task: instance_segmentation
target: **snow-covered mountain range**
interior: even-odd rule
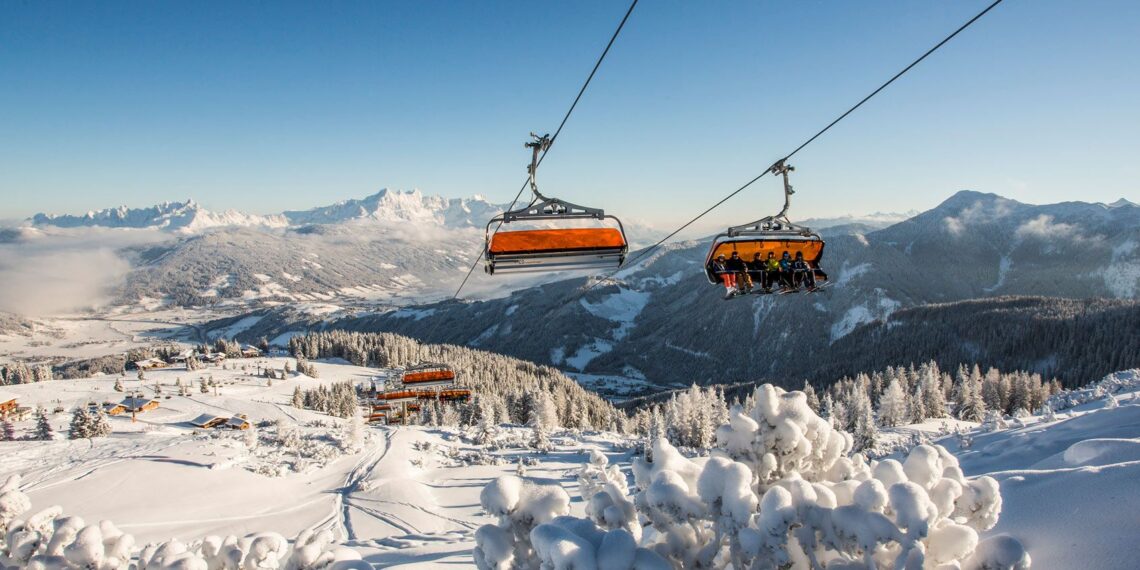
[[[363,199],[350,199],[326,206],[267,215],[252,214],[231,210],[216,212],[207,209],[191,199],[181,202],[166,202],[145,208],[130,208],[123,206],[73,215],[36,214],[29,220],[34,226],[152,229],[190,233],[208,229],[228,227],[252,227],[279,228],[317,224],[338,224],[360,220],[430,223],[450,228],[481,227],[488,219],[504,209],[505,205],[491,203],[480,197],[450,199],[427,195],[418,190],[404,191],[384,189]]]
[[[943,322],[958,324],[937,329],[954,334],[937,336],[948,358],[963,355],[985,362],[1014,357],[1022,367],[1060,376],[1075,372],[1071,346],[1082,338],[1104,338],[1098,345],[1112,352],[1109,359],[1129,353],[1120,344],[1133,336],[1106,332],[1101,327],[1126,327],[1116,316],[1136,314],[1140,304],[1140,207],[1123,201],[1112,205],[1072,202],[1043,206],[1025,204],[990,194],[960,192],[933,209],[886,228],[866,233],[823,233],[828,242],[823,264],[834,282],[821,294],[751,296],[722,301],[723,287],[708,284],[701,269],[708,241],[673,243],[636,266],[623,269],[612,282],[580,295],[581,279],[562,281],[518,291],[507,297],[476,302],[446,302],[408,311],[314,320],[284,307],[268,312],[245,332],[250,338],[315,327],[398,332],[426,340],[476,346],[591,375],[629,378],[663,385],[805,378],[843,373],[834,360],[860,361],[862,366],[907,365],[914,359],[906,341]],[[1009,296],[1085,299],[1100,297],[1119,300],[1112,303],[1043,301],[1026,304]],[[1029,340],[1044,334],[1060,335],[1054,343]],[[994,298],[992,304],[956,304],[977,298]],[[927,313],[903,313],[916,307],[932,307]],[[876,355],[871,363],[855,357],[863,353]]]

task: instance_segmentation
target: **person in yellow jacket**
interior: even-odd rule
[[[774,252],[770,251],[764,264],[765,276],[765,292],[771,292],[774,283],[778,281],[782,281],[782,272],[780,262],[775,256]]]

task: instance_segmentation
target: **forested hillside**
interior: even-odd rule
[[[506,404],[509,418],[517,423],[527,423],[528,401],[538,392],[551,399],[557,416],[556,425],[571,427],[593,427],[618,431],[624,428],[624,414],[595,394],[586,390],[556,369],[489,352],[450,345],[423,345],[413,339],[390,333],[352,333],[344,331],[329,331],[293,337],[289,343],[290,351],[300,359],[341,358],[360,366],[387,367],[405,367],[424,362],[441,362],[452,366],[458,374],[458,384],[472,389],[476,399],[489,397]]]

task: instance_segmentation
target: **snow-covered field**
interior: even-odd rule
[[[487,454],[460,439],[458,433],[415,426],[368,427],[368,442],[363,453],[340,455],[322,466],[314,463],[277,478],[252,471],[268,460],[248,451],[244,433],[222,429],[197,430],[187,422],[204,413],[220,415],[246,414],[253,423],[280,422],[335,441],[341,438],[343,420],[289,406],[294,387],[308,388],[341,380],[368,381],[376,371],[340,363],[316,363],[321,379],[300,376],[271,383],[241,371],[244,364],[255,374],[258,362],[280,369],[285,359],[234,360],[238,370],[149,370],[143,383],[130,376],[122,381],[127,392],[140,389],[153,398],[155,383],[163,385],[159,409],[139,414],[133,424],[129,415],[110,418],[115,432],[111,437],[72,441],[64,439],[72,408],[89,402],[118,401],[124,395],[113,390],[116,376],[4,387],[4,392],[17,396],[21,406],[63,407],[68,411],[51,415],[59,440],[0,442],[0,482],[14,472],[23,475],[22,489],[38,507],[61,505],[67,514],[93,521],[108,519],[142,543],[177,537],[187,542],[210,534],[239,536],[269,530],[291,537],[307,528],[329,529],[380,568],[470,565],[474,529],[487,522],[477,499],[481,488],[499,475],[515,473],[520,458],[536,464],[525,466],[527,476],[543,482],[562,482],[571,487],[588,450],[602,450],[615,462],[628,462],[630,453],[613,449],[619,438],[600,434],[554,437],[555,451],[541,456],[525,450],[529,429],[504,427],[499,438],[507,447]],[[212,378],[220,384],[218,395],[199,393],[199,378]],[[272,447],[274,426],[259,429],[262,449]],[[31,432],[35,420],[16,422],[17,436]],[[190,397],[175,396],[178,378],[192,388]],[[314,421],[327,423],[325,428],[303,428]],[[292,456],[279,461],[292,464]]]
[[[572,498],[571,515],[583,517],[586,506],[578,497],[578,472],[593,450],[603,453],[630,478],[631,443],[620,436],[594,432],[554,434],[555,451],[541,455],[527,449],[529,428],[504,426],[490,450],[473,444],[458,431],[414,426],[369,427],[363,452],[343,452],[344,421],[290,406],[292,391],[341,380],[368,381],[375,371],[338,362],[316,362],[321,379],[298,376],[270,382],[256,376],[258,365],[281,369],[286,359],[234,360],[232,369],[210,368],[193,372],[177,369],[147,371],[144,381],[122,378],[123,388],[159,399],[160,407],[136,417],[114,416],[112,437],[71,441],[63,439],[72,408],[91,402],[118,401],[114,376],[3,387],[23,405],[69,410],[51,415],[59,440],[0,442],[0,482],[15,472],[24,476],[20,487],[38,508],[55,505],[88,521],[110,520],[143,543],[179,538],[188,542],[207,536],[274,531],[291,538],[307,528],[327,529],[377,568],[472,567],[475,529],[492,521],[480,505],[480,491],[497,477],[516,473],[521,459],[528,481],[562,486]],[[1033,416],[994,432],[982,433],[975,424],[934,422],[895,429],[884,438],[898,440],[917,433],[963,432],[937,440],[956,455],[967,477],[990,475],[999,481],[1004,502],[997,526],[981,537],[1005,533],[1020,540],[1032,555],[1034,568],[1136,568],[1140,500],[1140,392],[1116,393],[1117,406],[1098,399],[1057,414],[1053,420]],[[227,416],[243,414],[258,425],[256,447],[244,431],[196,429],[187,422],[205,413]],[[307,458],[277,443],[281,430],[294,431],[318,452]],[[218,392],[201,393],[198,380],[213,377]],[[17,422],[17,436],[31,432],[35,420]],[[178,379],[190,387],[190,396],[176,396]]]

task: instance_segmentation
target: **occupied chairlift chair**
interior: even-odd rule
[[[549,198],[539,192],[536,181],[536,171],[541,153],[547,150],[552,142],[548,134],[540,137],[531,133],[534,140],[524,145],[532,150],[532,160],[528,168],[530,188],[534,196],[530,204],[525,207],[508,211],[492,219],[487,225],[484,254],[485,270],[488,274],[526,272],[616,268],[622,265],[628,252],[628,244],[621,221],[614,216],[605,214],[603,210],[576,205],[556,198]],[[524,222],[592,220],[603,221],[607,219],[615,221],[618,227],[531,229],[524,230],[498,231],[499,226],[515,222]]]
[[[794,224],[786,217],[790,206],[790,196],[795,193],[789,181],[789,173],[795,169],[782,160],[770,167],[770,172],[782,175],[785,200],[783,209],[777,214],[744,225],[730,227],[723,233],[716,236],[706,258],[705,265],[706,276],[711,284],[720,284],[719,276],[712,270],[712,261],[722,254],[729,258],[734,250],[745,260],[752,260],[755,253],[760,253],[762,259],[767,259],[768,252],[773,252],[778,259],[786,251],[794,258],[797,252],[802,253],[804,259],[813,270],[817,283],[826,282],[828,278],[820,266],[825,243],[821,236],[809,228]]]

